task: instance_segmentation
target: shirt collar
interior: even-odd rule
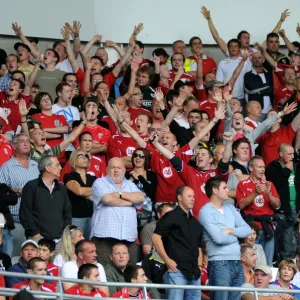
[[[257,71],[252,67],[252,73],[256,75],[258,75]],[[268,73],[268,71],[264,68],[263,67],[264,73]]]

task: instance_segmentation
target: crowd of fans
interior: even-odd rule
[[[263,43],[251,45],[249,32],[243,30],[226,43],[215,28],[210,11],[202,6],[201,11],[212,35],[224,55],[224,59],[217,65],[214,59],[205,55],[200,37],[191,37],[187,46],[186,41],[178,40],[173,43],[170,55],[162,48],[154,49],[151,59],[143,57],[144,45],[138,38],[144,24],[136,25],[125,50],[109,39],[91,55],[90,50],[94,44],[103,42],[101,35],[96,35],[86,44],[80,42],[80,22],[66,23],[61,30],[62,38],[42,54],[36,38],[27,38],[17,23],[12,24],[12,29],[20,41],[14,45],[15,53],[6,54],[4,50],[0,51],[1,76],[0,81],[0,209],[1,244],[0,261],[2,271],[58,276],[95,281],[95,285],[64,282],[63,287],[65,294],[97,297],[144,298],[142,288],[98,286],[98,282],[161,283],[180,285],[289,289],[300,290],[300,250],[297,246],[300,203],[300,173],[299,168],[300,128],[300,42],[290,42],[282,26],[290,14],[286,9],[275,27]],[[252,292],[211,291],[168,289],[149,289],[146,297],[157,299],[254,299]],[[0,278],[1,285],[11,288],[56,292],[57,282],[6,276]],[[285,294],[279,293],[259,293],[259,299],[300,299],[300,294]],[[110,66],[106,47],[115,48],[120,58]],[[288,56],[278,51],[281,37],[289,51]],[[12,265],[10,259],[20,255],[18,262]],[[278,275],[272,278],[273,267],[278,267]],[[295,29],[300,36],[300,25]],[[78,63],[80,55],[83,67]]]

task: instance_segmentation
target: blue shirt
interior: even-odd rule
[[[143,201],[138,205],[127,207],[107,206],[101,202],[102,198],[105,194],[124,192],[141,192],[134,183],[124,178],[123,180],[121,189],[119,189],[109,176],[105,176],[96,180],[92,187],[92,196],[94,204],[94,209],[92,221],[91,237],[106,238],[114,238],[120,240],[125,240],[131,242],[135,242],[137,235],[137,223],[136,208],[142,208],[143,204]]]
[[[0,78],[0,90],[7,92],[12,79],[12,75],[9,73],[7,73],[7,74]]]

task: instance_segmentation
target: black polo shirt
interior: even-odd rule
[[[162,236],[165,249],[169,257],[177,263],[177,268],[184,274],[187,279],[198,279],[200,276],[200,271],[198,265],[199,248],[201,247],[201,243],[203,230],[197,219],[193,217],[190,212],[188,216],[178,205],[174,210],[169,212],[158,222],[154,233]]]

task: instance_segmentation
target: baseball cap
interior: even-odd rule
[[[214,87],[224,87],[225,85],[223,82],[215,80],[212,80],[206,84],[206,88],[209,89],[213,88]]]
[[[17,52],[18,47],[21,46],[28,50],[30,52],[31,52],[30,48],[28,48],[30,47],[25,44],[20,42],[18,42],[14,44],[14,48]]]
[[[263,271],[266,275],[268,275],[272,276],[272,271],[270,267],[266,265],[259,265],[255,267],[255,271],[259,270]]]
[[[180,88],[184,86],[194,86],[195,82],[193,81],[183,80],[181,79],[179,80],[175,83],[174,88],[175,91],[179,91]]]
[[[22,243],[21,248],[22,250],[26,245],[30,244],[34,245],[36,248],[40,248],[39,247],[36,241],[32,240],[28,239],[30,240],[26,240],[26,241]]]
[[[39,43],[39,39],[35,37],[32,37],[34,38],[29,39],[30,43],[35,42],[33,43],[37,44]]]

